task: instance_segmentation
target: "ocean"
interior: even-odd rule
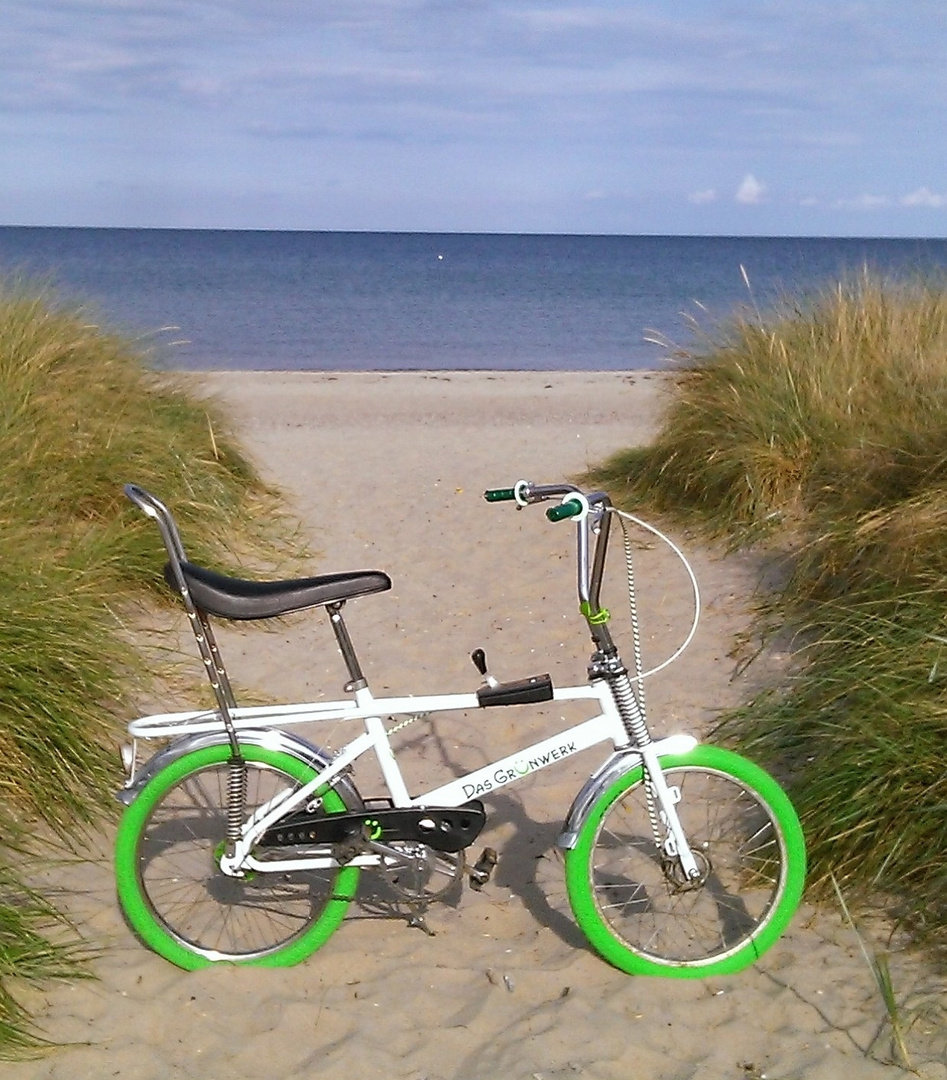
[[[779,297],[805,297],[868,269],[893,278],[947,270],[947,240],[353,233],[0,227],[0,278],[43,284],[66,303],[83,305],[92,317],[136,338],[155,367],[191,370],[655,370],[673,365],[675,347],[699,347],[704,335],[736,311],[765,312]]]

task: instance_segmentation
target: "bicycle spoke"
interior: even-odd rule
[[[607,926],[632,952],[674,963],[687,963],[725,954],[746,940],[769,913],[778,896],[781,853],[773,822],[754,792],[725,774],[702,769],[669,769],[667,783],[680,789],[681,799],[676,808],[687,840],[704,871],[698,884],[668,875],[679,871],[655,846],[650,834],[648,795],[643,781],[632,786],[613,803],[598,828],[589,868],[595,906]]]
[[[263,955],[285,946],[311,925],[314,917],[333,896],[334,871],[272,875],[260,871],[247,878],[229,877],[221,872],[215,856],[226,835],[227,805],[227,763],[195,771],[170,788],[145,823],[137,845],[138,877],[152,913],[173,939],[197,951],[238,957]],[[278,797],[287,797],[299,783],[276,769],[248,761],[247,815]]]

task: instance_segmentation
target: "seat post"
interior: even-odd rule
[[[341,654],[347,669],[350,679],[345,688],[346,692],[351,692],[367,687],[367,682],[362,671],[352,642],[344,622],[341,611],[345,601],[338,601],[326,605],[333,631]]]

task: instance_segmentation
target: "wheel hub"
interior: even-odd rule
[[[703,887],[712,871],[712,865],[708,856],[702,851],[698,849],[690,849],[697,865],[698,874],[690,878],[685,875],[680,859],[663,859],[663,870],[671,892],[675,894],[696,890]]]

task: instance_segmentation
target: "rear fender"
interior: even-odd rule
[[[183,756],[195,751],[229,742],[228,734],[223,730],[218,732],[202,733],[180,738],[156,753],[140,768],[134,771],[124,787],[116,793],[117,800],[126,806],[131,805],[149,781],[159,772]],[[240,743],[287,754],[320,772],[332,762],[332,754],[295,735],[280,729],[241,729],[238,736]],[[363,800],[349,777],[341,774],[329,782],[351,812],[363,809]]]

